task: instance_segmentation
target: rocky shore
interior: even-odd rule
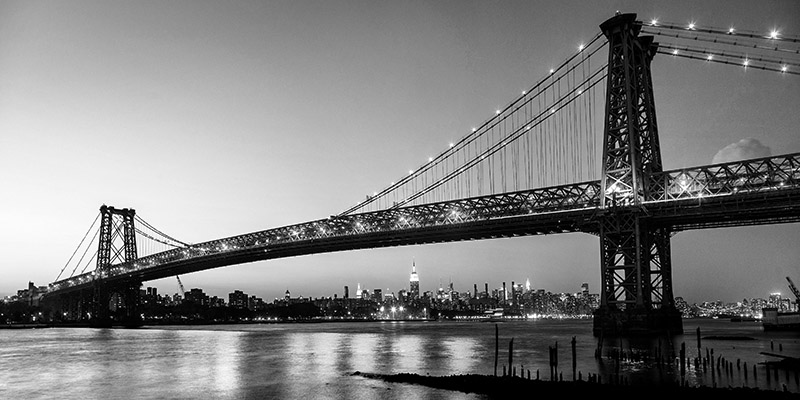
[[[734,399],[800,399],[800,394],[795,393],[763,390],[751,388],[727,388],[695,387],[672,385],[620,385],[593,383],[585,381],[556,381],[530,380],[518,377],[499,377],[473,374],[444,376],[425,376],[407,373],[395,374],[381,374],[357,372],[351,375],[395,383],[416,384],[434,388],[486,395],[490,398],[530,397],[545,398],[608,398],[605,396],[646,396],[647,400],[660,399],[704,399],[723,398],[727,400]]]

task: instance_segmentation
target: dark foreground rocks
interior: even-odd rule
[[[517,377],[499,377],[475,374],[443,376],[427,376],[405,373],[391,375],[356,372],[352,375],[395,383],[416,384],[434,388],[486,395],[490,398],[528,398],[547,399],[570,398],[608,398],[604,396],[635,396],[644,400],[663,399],[683,400],[690,399],[795,399],[800,399],[800,394],[787,392],[762,390],[751,388],[731,388],[691,387],[675,385],[618,385],[591,383],[584,381],[564,381],[560,382],[537,380],[530,380]]]

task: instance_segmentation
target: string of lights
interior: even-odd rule
[[[532,115],[538,114],[535,104],[542,106],[540,99],[544,97],[552,97],[552,101],[558,100],[569,85],[560,86],[575,72],[606,45],[602,35],[597,35],[587,44],[580,44],[577,51],[555,68],[551,68],[547,75],[504,107],[495,110],[494,115],[456,142],[450,142],[448,147],[437,156],[427,158],[427,162],[415,169],[410,169],[407,175],[393,182],[385,189],[374,192],[364,200],[339,215],[341,216],[368,210],[369,206],[388,208],[408,203],[409,196],[422,192],[429,193],[431,185],[441,188],[440,180],[446,177],[450,184],[444,188],[454,195],[477,192],[485,182],[484,176],[474,179],[457,176],[465,171],[464,166],[482,156],[486,157],[488,148],[505,149],[506,145],[494,146],[530,121]],[[505,150],[496,160],[490,159],[487,168],[489,175],[489,184],[494,185],[494,179],[500,180],[499,185],[505,187],[513,183],[515,187],[519,186],[520,176],[508,177],[506,171],[517,171],[513,168],[507,169],[504,161],[508,152],[512,154],[509,158],[519,162],[522,155],[517,149]],[[526,165],[533,165],[525,159]],[[496,165],[499,171],[494,171]]]

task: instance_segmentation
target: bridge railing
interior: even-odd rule
[[[386,210],[328,218],[220,239],[171,250],[112,266],[106,270],[83,274],[50,284],[50,290],[57,291],[91,283],[95,280],[133,273],[170,263],[246,250],[261,249],[268,250],[270,246],[337,237],[349,236],[451,225],[510,217],[568,211],[578,209],[599,207],[600,182],[595,181],[457,200],[415,206],[391,208]]]
[[[669,201],[749,193],[755,193],[787,189],[800,189],[800,152],[786,155],[767,157],[738,162],[716,164],[705,166],[667,171],[652,175],[651,182],[658,196],[652,201]]]

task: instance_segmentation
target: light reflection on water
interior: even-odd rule
[[[0,330],[0,398],[164,398],[177,399],[200,398],[286,398],[366,399],[371,398],[480,398],[476,396],[402,384],[392,384],[350,375],[355,371],[382,373],[406,372],[435,375],[478,373],[492,374],[494,358],[494,324],[433,322],[435,323],[345,323],[172,327],[132,330],[80,329]],[[499,323],[500,341],[499,371],[507,361],[508,341],[514,337],[514,365],[530,369],[532,377],[540,370],[542,379],[549,379],[547,347],[559,343],[559,369],[566,379],[571,379],[570,339],[575,335],[577,344],[577,369],[583,373],[600,373],[606,381],[617,370],[613,360],[605,358],[599,363],[593,356],[597,342],[591,335],[591,321],[529,321]],[[691,356],[697,353],[693,329],[698,324],[703,325],[703,335],[742,335],[756,337],[754,341],[703,340],[703,347],[715,348],[715,354],[735,363],[739,359],[746,361],[752,373],[752,364],[773,359],[759,354],[764,351],[778,352],[779,343],[785,355],[800,355],[800,337],[796,334],[762,332],[759,326],[707,321],[685,321],[686,334],[671,341],[605,341],[604,352],[621,347],[627,351],[634,349],[652,349],[660,345],[665,353],[677,352],[683,340]],[[800,385],[781,371],[778,380],[773,377],[768,383],[761,365],[757,382],[750,373],[748,381],[738,369],[728,376],[714,376],[688,365],[686,377],[690,384],[733,386],[747,385],[779,389],[786,383],[788,391],[800,392]],[[632,381],[674,381],[678,374],[674,367],[658,368],[640,362],[624,362],[618,369]],[[775,350],[771,350],[770,341],[775,341]]]

